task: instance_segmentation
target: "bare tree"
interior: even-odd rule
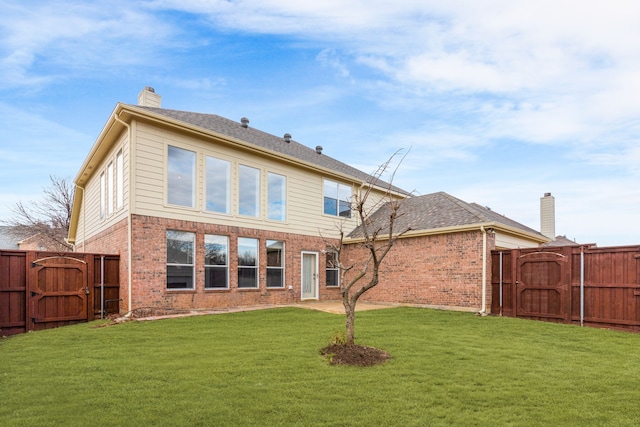
[[[329,250],[335,253],[332,267],[338,269],[340,277],[340,288],[346,315],[346,344],[352,346],[355,342],[355,315],[356,305],[360,297],[366,292],[379,284],[379,271],[385,258],[399,238],[411,229],[408,224],[402,224],[398,230],[398,219],[404,215],[401,211],[403,197],[398,197],[397,192],[393,190],[393,179],[402,159],[393,171],[385,192],[379,200],[370,200],[375,187],[380,185],[382,176],[387,172],[390,167],[392,160],[398,156],[400,152],[396,152],[372,174],[372,178],[361,186],[360,190],[353,195],[352,202],[352,209],[357,215],[360,225],[348,236],[355,239],[358,243],[349,243],[349,245],[357,245],[364,250],[365,255],[361,261],[346,260],[343,255],[346,244],[344,227],[339,225],[340,238],[338,243],[329,243]]]
[[[70,180],[50,175],[51,186],[44,188],[44,196],[42,200],[27,203],[19,202],[12,208],[13,216],[8,220],[3,222],[11,228],[11,232],[16,236],[27,237],[36,236],[44,241],[47,247],[58,250],[69,250],[73,247],[66,242],[70,224],[74,193],[74,187]]]

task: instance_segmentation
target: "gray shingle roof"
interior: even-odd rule
[[[361,182],[367,182],[371,179],[370,175],[324,154],[318,154],[315,149],[310,148],[297,142],[292,139],[289,143],[285,142],[283,137],[278,137],[251,127],[244,128],[239,121],[233,121],[217,115],[212,114],[198,113],[167,109],[133,105],[132,107],[138,108],[195,126],[246,142],[253,145],[325,168],[329,170],[350,176]],[[408,192],[392,185],[393,191],[408,195]],[[379,185],[387,188],[389,184],[379,180]]]
[[[444,192],[439,192],[430,194],[408,198],[402,201],[400,214],[394,225],[394,231],[401,231],[409,228],[414,231],[479,224],[493,222],[542,236],[539,232],[475,203],[467,203]],[[388,217],[388,203],[369,217],[374,224],[380,221],[386,221]],[[359,226],[348,236],[356,238],[363,236]]]

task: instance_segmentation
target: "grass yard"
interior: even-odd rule
[[[449,425],[462,426],[586,426],[591,425],[640,426],[640,335],[498,317],[477,317],[472,314],[408,308],[397,308],[357,313],[356,342],[385,349],[393,356],[385,365],[369,367],[330,366],[318,353],[336,331],[342,331],[344,316],[294,308],[129,323],[97,329],[97,322],[31,333],[0,340],[0,426],[196,426],[269,425],[376,426],[390,425],[407,426]]]

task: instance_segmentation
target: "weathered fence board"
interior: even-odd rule
[[[11,335],[35,330],[46,329],[95,319],[102,314],[115,313],[119,312],[119,257],[115,255],[108,255],[77,253],[61,253],[26,251],[0,251],[0,335]]]
[[[492,251],[492,313],[508,316],[566,323],[574,323],[592,326],[640,331],[640,246],[597,248],[577,246],[556,247]]]

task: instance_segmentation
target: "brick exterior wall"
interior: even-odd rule
[[[480,310],[482,303],[482,246],[483,240],[482,231],[475,231],[406,238],[398,240],[383,262],[379,271],[380,280],[378,285],[367,292],[361,297],[361,301],[414,304],[463,310]],[[495,246],[493,233],[487,233],[487,292],[486,299],[488,312],[491,304],[491,288],[490,283],[491,264],[490,250]],[[366,251],[359,245],[355,244],[346,247],[343,251],[343,259],[362,264]]]
[[[281,305],[301,302],[301,252],[306,251],[318,253],[318,270],[319,278],[318,299],[322,301],[341,300],[340,289],[325,286],[326,257],[321,252],[326,246],[325,240],[318,237],[169,219],[132,215],[132,309],[152,308],[174,310],[198,309],[202,310],[261,305]],[[385,259],[380,270],[380,284],[363,295],[361,301],[412,304],[463,310],[479,310],[482,302],[482,232],[475,231],[399,239]],[[191,232],[196,233],[195,290],[168,290],[166,286],[166,230]],[[127,220],[123,220],[81,245],[79,249],[88,252],[120,255],[120,311],[125,314],[129,308],[127,233]],[[204,238],[205,234],[229,236],[229,289],[204,289]],[[259,287],[255,289],[238,289],[237,284],[237,240],[239,236],[259,239]],[[285,288],[266,288],[266,239],[285,241]],[[345,245],[342,255],[347,264],[363,262],[365,252],[358,244]],[[490,251],[495,247],[493,234],[487,233],[487,312],[491,302],[491,288],[490,284],[491,262]]]
[[[326,288],[324,272],[326,260],[321,251],[327,246],[323,238],[279,232],[271,232],[260,230],[154,217],[132,215],[132,310],[148,308],[174,310],[200,310],[259,305],[280,305],[301,302],[301,251],[317,252],[319,277],[318,300],[336,300],[340,298],[339,288]],[[166,284],[166,230],[191,232],[196,234],[195,265],[195,289],[185,290],[168,290]],[[204,234],[229,236],[229,289],[205,289],[204,244]],[[125,221],[86,242],[85,250],[121,254],[121,311],[126,312],[128,308],[128,273],[126,268],[127,256],[127,228]],[[256,238],[259,242],[259,287],[255,289],[238,289],[237,284],[237,237]],[[266,243],[267,239],[285,241],[285,287],[276,289],[266,287]]]
[[[119,263],[119,268],[120,272],[119,279],[120,286],[119,297],[121,299],[119,307],[121,312],[126,312],[128,305],[128,231],[128,220],[124,219],[102,232],[76,247],[76,251],[104,254],[116,254],[120,256]]]

